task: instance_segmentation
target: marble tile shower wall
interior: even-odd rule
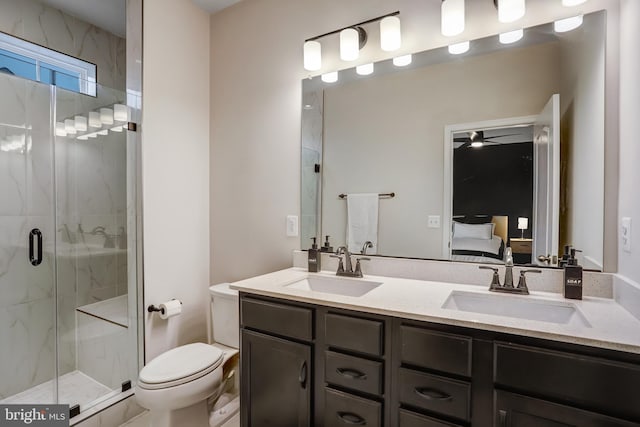
[[[302,157],[301,166],[302,170],[301,209],[301,243],[303,250],[311,246],[311,237],[316,237],[318,228],[318,221],[317,212],[320,202],[321,174],[315,172],[314,168],[315,164],[322,164],[322,151],[323,97],[323,92],[319,90],[314,92],[306,93],[303,96],[302,131]],[[321,242],[321,236],[317,236],[319,245]]]
[[[0,347],[0,397],[6,397],[43,382],[51,379],[55,371],[55,344],[53,290],[53,264],[46,257],[41,265],[34,267],[27,260],[27,236],[30,230],[36,227],[43,231],[45,250],[51,247],[54,230],[53,217],[53,195],[50,124],[50,91],[46,86],[12,77],[0,75],[0,91],[2,98],[0,105],[0,200],[0,269]],[[7,145],[8,140],[18,144],[11,150]]]
[[[53,236],[57,232],[57,249],[59,360],[60,375],[77,369],[76,307],[127,293],[127,252],[114,237],[115,248],[104,248],[104,236],[88,234],[97,226],[103,226],[107,234],[122,237],[126,242],[126,183],[127,177],[126,132],[114,133],[86,141],[57,137],[55,143],[57,225],[53,218],[52,145],[50,122],[51,89],[45,85],[6,75],[0,75],[0,93],[4,94],[0,107],[0,140],[6,150],[0,150],[0,280],[0,342],[12,344],[0,346],[0,358],[4,363],[0,367],[0,398],[6,397],[51,379],[55,373],[54,337],[54,267]],[[124,100],[121,92],[99,88],[99,98],[94,98],[63,91],[57,91],[56,106],[57,119],[70,117]],[[44,236],[44,262],[36,268],[27,261],[27,234],[34,227],[41,229]],[[6,145],[8,141],[22,141],[23,148],[11,149]]]
[[[0,0],[0,31],[25,39],[32,42],[90,62],[96,64],[98,71],[98,83],[110,87],[118,88],[124,90],[126,73],[126,44],[124,39],[83,21],[43,4],[36,0]]]

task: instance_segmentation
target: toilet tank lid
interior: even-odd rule
[[[221,362],[223,358],[223,353],[220,349],[210,345],[202,343],[193,343],[174,348],[158,356],[149,362],[140,372],[139,377],[140,381],[150,384],[164,383],[178,380],[201,372],[205,372],[216,368]]]
[[[211,295],[216,296],[222,296],[238,298],[238,291],[230,288],[230,283],[220,283],[222,284],[213,285],[209,288]]]

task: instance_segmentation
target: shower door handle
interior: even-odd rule
[[[35,228],[30,231],[29,236],[29,258],[30,262],[33,266],[37,266],[41,264],[42,260],[42,234],[40,230]],[[37,253],[34,253],[34,243],[37,247]]]

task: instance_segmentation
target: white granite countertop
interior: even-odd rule
[[[629,352],[640,354],[640,321],[611,298],[585,297],[581,300],[566,300],[561,294],[535,291],[528,296],[489,292],[487,287],[431,281],[365,275],[364,279],[339,278],[346,280],[364,280],[382,282],[380,286],[359,297],[346,296],[291,288],[286,286],[309,276],[336,277],[334,272],[308,273],[306,269],[294,267],[232,283],[231,288],[243,292],[346,309],[411,319],[540,338]],[[453,291],[469,292],[496,297],[533,299],[554,304],[573,304],[590,326],[585,326],[582,322],[556,323],[441,308]]]

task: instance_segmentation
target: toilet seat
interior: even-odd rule
[[[140,371],[138,385],[142,389],[155,390],[173,387],[196,380],[212,372],[220,366],[225,355],[219,348],[203,343],[193,343],[174,348],[160,355],[152,360]]]

